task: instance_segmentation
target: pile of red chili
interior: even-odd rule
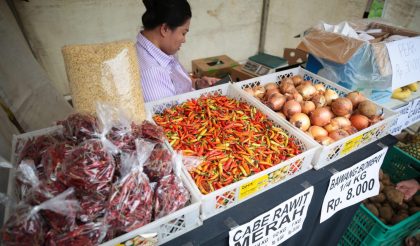
[[[283,129],[277,127],[260,111],[246,103],[220,95],[210,95],[187,101],[179,105],[167,109],[160,115],[155,115],[154,119],[157,124],[163,127],[166,135],[172,147],[176,150],[182,150],[184,155],[204,157],[204,161],[198,166],[189,171],[201,193],[206,194],[269,168],[301,153],[302,149],[298,145],[294,138],[288,136]]]

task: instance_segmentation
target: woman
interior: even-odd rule
[[[145,102],[152,101],[179,94],[191,91],[195,88],[198,89],[213,85],[218,79],[214,78],[204,77],[200,79],[191,80],[188,74],[174,55],[185,41],[185,37],[189,30],[190,20],[192,15],[189,3],[185,0],[143,0],[146,10],[142,17],[142,21],[144,28],[137,36],[137,49],[140,68],[143,93]]]

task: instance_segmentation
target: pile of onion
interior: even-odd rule
[[[310,81],[306,81],[299,75],[285,78],[276,83],[272,82],[268,83],[263,86],[256,86],[253,88],[244,88],[245,92],[259,99],[270,108],[275,111],[278,116],[288,121],[296,127],[304,131],[311,137],[323,145],[327,145],[351,135],[370,126],[383,119],[382,115],[378,113],[378,108],[375,104],[367,100],[360,92],[356,91],[351,92],[345,97],[339,97],[339,95],[335,90],[326,88],[322,83],[314,84]]]

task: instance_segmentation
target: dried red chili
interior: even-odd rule
[[[104,236],[105,228],[102,223],[87,223],[77,227],[73,230],[68,232],[62,233],[57,232],[51,229],[46,235],[46,240],[45,245],[48,246],[93,246],[98,245],[102,240]]]
[[[134,135],[156,142],[161,143],[163,143],[165,139],[165,135],[162,127],[158,126],[154,124],[149,121],[145,120],[146,121],[143,121],[141,125],[138,125],[132,124],[132,129],[134,133]]]
[[[41,162],[44,169],[45,177],[52,181],[57,181],[57,174],[63,174],[61,170],[64,159],[74,147],[74,144],[70,141],[65,141],[63,142],[57,143],[47,148],[44,154],[43,154]],[[59,178],[63,181],[63,176]]]
[[[174,174],[171,174],[166,176],[159,180],[158,184],[155,191],[155,197],[154,218],[157,219],[172,213],[184,207],[190,199],[190,195],[188,191],[184,186],[180,179]]]
[[[133,170],[121,180],[114,184],[112,187],[106,219],[107,223],[111,226],[110,233],[112,235],[117,235],[120,233],[128,232],[138,228],[150,222],[151,221],[153,206],[153,191],[146,175],[137,168]]]
[[[127,153],[133,153],[136,149],[135,142],[136,136],[132,134],[131,129],[128,129],[124,127],[117,127],[113,126],[106,135],[106,138],[109,140],[120,150]]]
[[[147,175],[149,178],[151,182],[156,182],[162,178],[163,177],[170,174],[172,171],[172,154],[170,153],[168,149],[164,148],[161,144],[157,144],[153,150],[149,158],[144,165],[144,171]]]
[[[76,217],[81,221],[85,223],[94,221],[98,218],[102,217],[105,214],[108,202],[109,190],[104,190],[102,193],[96,192],[78,191],[76,194],[80,203],[81,208]]]
[[[88,114],[76,113],[69,116],[65,119],[56,123],[58,125],[62,125],[64,128],[64,136],[68,139],[77,143],[80,143],[84,141],[95,137],[97,133],[98,127],[98,122],[97,118]]]

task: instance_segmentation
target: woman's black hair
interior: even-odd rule
[[[173,30],[182,25],[189,19],[190,19],[192,15],[190,6],[187,0],[143,0],[146,10],[142,17],[142,21],[144,29],[148,30],[153,29],[161,24],[165,23]]]

